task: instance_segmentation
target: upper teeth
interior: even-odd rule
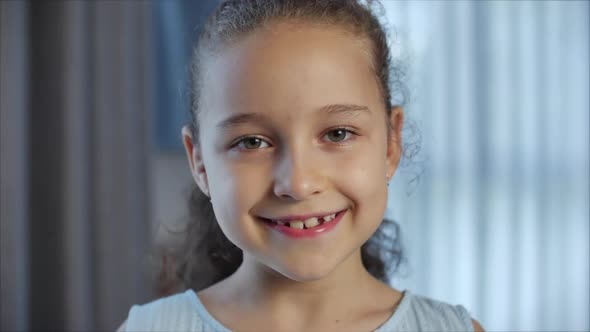
[[[304,228],[304,222],[300,221],[293,221],[289,223],[289,225],[291,228],[302,229]]]
[[[333,220],[334,219],[335,219],[336,214],[334,214],[326,216],[323,218],[325,222],[328,222]]]
[[[319,225],[319,223],[318,218],[314,217],[307,219],[304,222],[306,228],[310,228]]]
[[[312,217],[305,220],[293,220],[289,221],[273,220],[275,222],[281,225],[287,226],[289,227],[298,229],[311,228],[321,224],[323,222],[329,222],[335,219],[336,213],[322,217]]]

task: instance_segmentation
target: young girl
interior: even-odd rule
[[[188,235],[189,252],[195,254],[179,270],[188,283],[189,290],[145,305],[133,307],[120,331],[315,331],[482,330],[465,309],[392,288],[385,283],[389,262],[375,244],[375,237],[383,232],[389,181],[396,171],[403,153],[401,135],[404,116],[402,108],[392,105],[392,88],[398,88],[392,71],[385,33],[370,8],[356,0],[238,0],[223,2],[206,23],[193,56],[192,121],[182,132],[192,174],[201,192],[195,196],[191,208],[199,216]]]

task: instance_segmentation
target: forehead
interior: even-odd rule
[[[292,120],[305,115],[326,105],[335,104],[363,105],[371,109],[376,109],[382,107],[377,81],[371,66],[371,58],[368,42],[342,29],[326,25],[304,25],[292,23],[274,23],[258,30],[224,48],[218,54],[207,56],[202,64],[203,68],[200,119],[207,122],[206,127],[213,125],[232,113],[243,112],[261,112],[270,115],[287,117]]]

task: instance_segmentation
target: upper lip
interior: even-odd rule
[[[330,215],[336,214],[342,211],[343,210],[337,210],[339,211],[329,212],[324,212],[314,213],[302,215],[292,215],[277,217],[270,218],[266,218],[264,219],[283,221],[294,221],[292,220],[304,221],[310,218],[317,217],[324,217]]]

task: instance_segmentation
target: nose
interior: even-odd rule
[[[321,165],[313,161],[313,157],[308,153],[299,152],[291,150],[292,151],[284,151],[278,161],[274,171],[274,186],[273,190],[275,195],[280,198],[296,200],[304,200],[323,191],[325,186],[325,182],[324,178],[320,173]]]

